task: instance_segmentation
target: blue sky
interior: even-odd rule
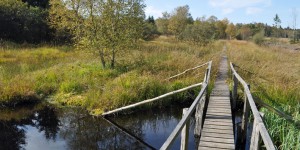
[[[236,23],[244,23],[259,22],[266,23],[272,25],[276,12],[281,20],[282,27],[292,26],[292,10],[296,9],[298,13],[297,22],[297,28],[300,28],[300,0],[145,0],[146,7],[145,10],[147,16],[151,15],[155,18],[161,17],[161,13],[166,11],[171,13],[177,6],[189,5],[190,9],[190,12],[194,18],[205,16],[208,17],[212,15],[216,16],[219,19],[228,18],[231,22]]]

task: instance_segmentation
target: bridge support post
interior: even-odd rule
[[[206,96],[203,95],[201,99],[197,105],[196,107],[195,118],[195,122],[196,120],[195,124],[194,135],[196,138],[200,138],[201,134],[201,132],[203,121],[203,117],[205,102]]]
[[[247,128],[249,120],[250,109],[250,105],[246,94],[246,89],[244,92],[244,105],[242,119],[241,135],[240,140],[241,138],[241,144],[244,145],[245,145],[246,138],[247,134]],[[248,85],[249,90],[250,89],[250,85]]]
[[[258,150],[260,145],[259,144],[260,140],[259,127],[260,123],[256,120],[258,119],[254,119],[252,132],[251,136],[250,149],[251,150]]]
[[[189,131],[190,120],[188,120],[183,128],[181,132],[181,143],[180,150],[187,150],[188,148]],[[183,116],[188,112],[188,108],[184,108],[183,111]]]
[[[237,95],[238,81],[235,75],[233,73],[232,77],[233,83],[232,96],[232,100],[233,110],[236,110],[236,107]]]

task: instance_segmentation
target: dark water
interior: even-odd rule
[[[70,108],[59,109],[49,106],[44,106],[38,109],[28,108],[29,110],[24,109],[17,113],[10,113],[9,111],[1,112],[0,127],[0,150],[22,149],[35,150],[42,150],[53,149],[57,150],[64,149],[82,149],[86,150],[101,149],[150,149],[149,146],[159,149],[180,120],[182,115],[182,107],[174,106],[167,108],[142,111],[133,114],[107,118],[118,125],[113,124],[105,119],[100,117],[93,117],[87,114],[86,112],[79,109]],[[190,123],[190,128],[189,149],[195,149],[194,136],[193,138],[194,120],[193,118]],[[180,149],[180,138],[177,138],[172,149]],[[17,116],[13,119],[8,119],[2,116],[6,116],[13,118],[12,116]],[[117,126],[121,127],[123,131],[120,130]]]
[[[253,126],[253,121],[251,118],[247,126],[246,140],[244,145],[241,145],[239,140],[238,142],[238,136],[239,138],[238,134],[240,134],[242,126],[242,119],[243,109],[238,109],[234,114],[234,119],[235,129],[234,134],[235,132],[235,137],[236,149],[239,150],[249,150],[250,148],[251,137]],[[239,108],[243,108],[243,103],[240,103],[239,106]]]

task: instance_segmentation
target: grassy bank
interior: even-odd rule
[[[213,65],[217,67],[219,60],[218,53],[223,48],[220,42],[204,47],[195,46],[179,42],[171,38],[161,37],[159,39],[149,42],[141,42],[137,48],[128,50],[120,51],[117,58],[117,64],[115,69],[106,68],[102,68],[98,54],[95,52],[84,50],[76,50],[70,47],[31,46],[9,45],[2,44],[0,51],[0,85],[0,100],[1,104],[10,105],[38,101],[46,97],[51,102],[69,106],[80,106],[85,108],[94,114],[98,114],[108,110],[153,97],[202,81],[205,68],[192,71],[181,77],[167,82],[165,79],[184,70],[206,62],[210,60],[214,60]],[[168,99],[177,99],[179,102],[191,96],[187,92],[169,97]],[[212,72],[216,74],[216,69]]]
[[[293,117],[293,121],[290,122],[265,109],[261,110],[265,113],[265,120],[269,131],[274,141],[279,149],[298,149],[300,146],[300,128],[299,124],[300,118],[300,109],[299,105],[300,101],[300,51],[270,47],[260,47],[250,42],[240,41],[232,41],[227,43],[228,47],[228,54],[231,61],[237,65],[238,72],[251,86],[251,90],[253,94],[268,103],[280,110]]]

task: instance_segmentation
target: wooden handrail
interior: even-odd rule
[[[166,141],[165,142],[160,149],[160,150],[164,150],[169,149],[172,144],[175,140],[177,136],[180,132],[186,123],[187,121],[191,116],[196,107],[196,106],[200,100],[202,100],[201,98],[206,90],[208,85],[205,83],[203,83],[203,87],[198,95],[188,110],[188,111],[182,118],[170,135]]]
[[[161,150],[165,150],[170,149],[170,148],[172,144],[183,128],[186,124],[187,122],[190,118],[192,114],[195,110],[197,105],[205,103],[205,99],[203,99],[203,97],[205,94],[208,88],[208,84],[210,79],[211,68],[212,62],[213,61],[208,62],[208,66],[205,74],[204,81],[202,84],[202,87],[198,95],[195,99],[192,104],[189,108],[187,112],[185,113],[180,121],[167,139],[160,149]]]
[[[210,62],[207,62],[205,63],[192,68],[187,69],[180,73],[172,76],[164,80],[170,80],[177,77],[182,75],[192,70],[194,70],[202,67],[208,64]]]
[[[139,102],[129,105],[119,108],[103,113],[102,116],[110,115],[111,114],[122,111],[141,105],[155,101],[159,100],[161,99],[175,94],[178,93],[194,88],[202,85],[202,83],[196,83],[198,84],[194,84],[184,88],[180,89],[164,94],[157,97],[141,101],[142,102]]]
[[[275,150],[275,147],[267,130],[262,119],[251,94],[249,86],[240,76],[236,71],[234,68],[234,66],[231,61],[230,63],[231,71],[232,71],[233,79],[237,79],[242,85],[244,90],[245,99],[244,104],[244,110],[243,114],[242,127],[243,137],[239,138],[244,139],[246,135],[246,133],[248,121],[249,111],[250,113],[249,107],[250,105],[250,108],[254,117],[252,136],[250,145],[250,149],[258,149],[260,135],[261,137],[263,142],[268,150]],[[236,100],[237,88],[238,84],[235,82],[238,82],[234,80],[233,95],[233,103],[234,105]]]

